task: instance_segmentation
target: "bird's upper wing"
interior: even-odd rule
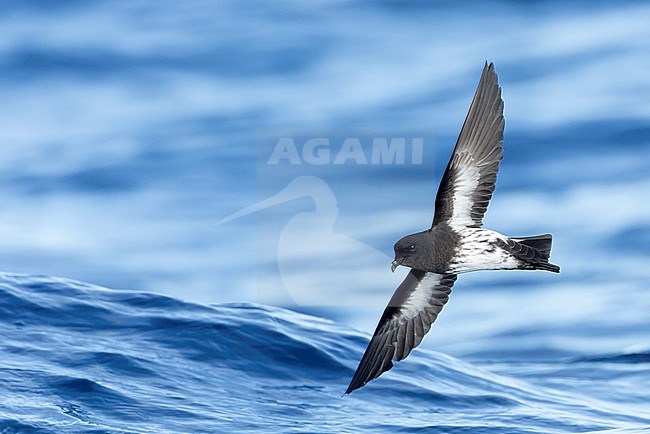
[[[497,76],[493,64],[485,64],[479,84],[455,147],[437,192],[433,225],[446,222],[453,228],[480,227],[490,199],[494,190],[499,164],[503,155],[502,143],[504,127],[503,102]]]
[[[411,350],[417,346],[428,331],[447,301],[456,278],[455,274],[438,274],[412,269],[397,289],[385,310],[346,392],[348,394],[392,368],[392,361],[399,361],[407,357]]]

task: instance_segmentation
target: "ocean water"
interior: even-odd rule
[[[198,305],[151,293],[112,290],[70,280],[40,276],[4,274],[0,281],[2,368],[0,372],[0,393],[3,398],[0,420],[5,433],[240,432],[499,432],[641,432],[650,422],[647,407],[648,364],[650,352],[622,353],[579,358],[569,357],[546,362],[524,363],[517,361],[489,364],[471,363],[433,351],[418,351],[388,377],[347,397],[341,397],[368,337],[339,323],[278,308],[251,304]]]
[[[644,2],[455,2],[331,1],[110,2],[50,1],[0,3],[0,143],[0,252],[1,286],[0,432],[469,432],[644,432],[650,428],[650,110],[650,7]],[[552,261],[562,266],[562,273],[486,272],[461,275],[442,314],[420,347],[405,362],[350,396],[341,397],[383,308],[406,270],[389,271],[393,243],[402,236],[429,227],[437,187],[485,61],[495,62],[505,102],[505,155],[485,226],[513,236],[553,233]],[[405,140],[405,159],[371,164],[374,141]],[[271,164],[275,148],[289,139],[296,147],[298,160]],[[311,139],[325,139],[329,156],[315,165],[305,149]],[[346,161],[336,160],[351,139],[362,149]]]

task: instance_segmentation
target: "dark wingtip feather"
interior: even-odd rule
[[[493,62],[489,62],[486,60],[484,65],[483,74],[484,75],[486,75],[487,73],[491,73],[495,75],[496,75],[495,71],[495,67]]]
[[[345,393],[347,395],[360,388],[383,373],[391,369],[393,365],[391,361],[385,366],[385,370],[381,370],[384,366],[375,363],[371,365],[365,357],[362,360]],[[378,370],[381,372],[376,372]]]
[[[345,393],[349,394],[353,391],[362,387],[385,372],[393,368],[393,364],[391,360],[393,354],[388,354],[388,350],[393,350],[393,345],[386,345],[386,335],[380,337],[376,335],[371,339],[365,352]]]

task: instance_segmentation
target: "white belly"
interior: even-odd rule
[[[500,239],[507,240],[506,236],[494,231],[477,228],[465,228],[458,232],[461,238],[461,241],[454,257],[450,264],[450,272],[459,273],[482,270],[515,269],[520,266],[520,261],[514,257],[508,252],[497,246],[496,240]]]

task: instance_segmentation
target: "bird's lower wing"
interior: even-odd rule
[[[456,278],[456,274],[438,274],[412,269],[394,294],[384,312],[346,392],[348,394],[364,385],[392,368],[394,361],[399,361],[407,357],[411,350],[417,346],[428,331],[446,303]]]

